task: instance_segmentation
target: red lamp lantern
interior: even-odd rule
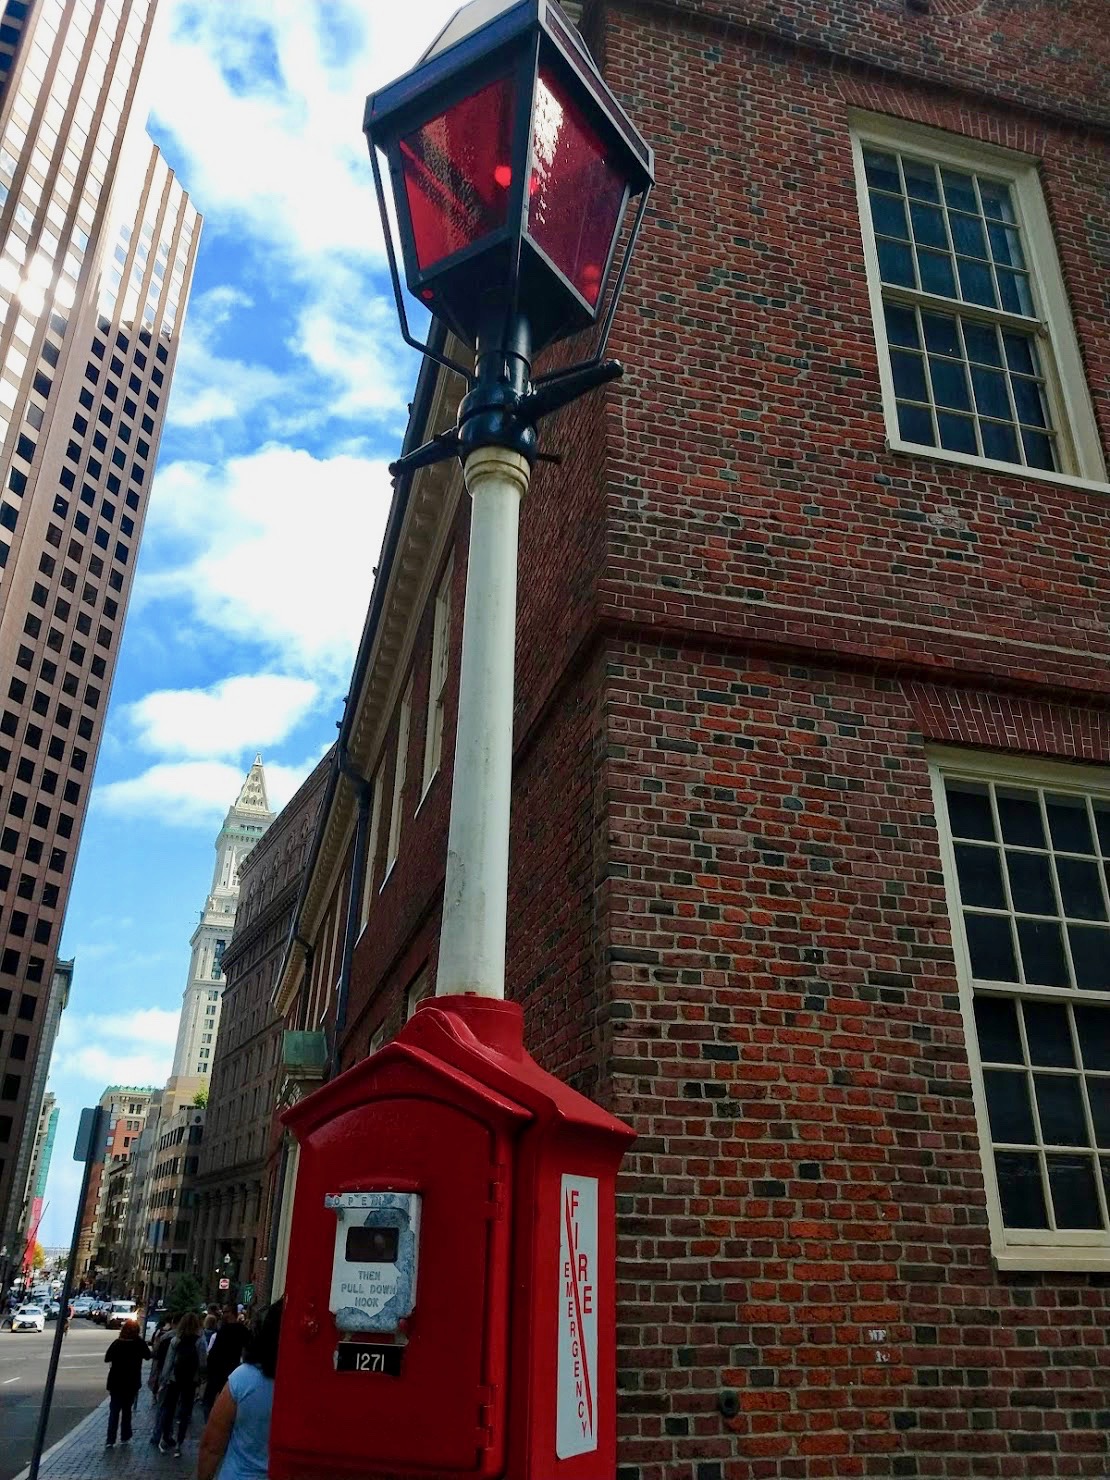
[[[384,217],[377,149],[388,159],[408,288],[468,346],[479,343],[492,311],[511,327],[520,315],[526,320],[529,354],[598,323],[623,221],[633,200],[639,208],[610,304],[604,339],[653,177],[653,154],[605,83],[577,33],[554,0],[473,0],[456,14],[412,71],[368,99],[365,122]],[[396,282],[396,265],[387,221],[386,234]],[[398,307],[409,339],[398,286]]]

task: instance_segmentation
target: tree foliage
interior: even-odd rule
[[[207,1105],[209,1092],[207,1087],[203,1087],[197,1091],[193,1098],[192,1105],[198,1108],[205,1108]]]
[[[178,1275],[170,1287],[166,1301],[167,1310],[173,1315],[181,1315],[189,1311],[197,1311],[203,1303],[203,1292],[197,1279],[190,1272]]]

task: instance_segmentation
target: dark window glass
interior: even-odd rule
[[[973,975],[980,980],[1001,981],[1018,981],[1018,976],[1009,919],[964,912],[964,922]]]
[[[1100,1007],[1077,1005],[1073,1010],[1083,1063],[1087,1069],[1110,1070],[1110,1011]]]
[[[1025,980],[1030,984],[1065,987],[1070,985],[1060,928],[1058,922],[1020,919],[1016,922]]]
[[[995,1152],[995,1163],[1004,1223],[1008,1228],[1046,1229],[1048,1225],[1040,1168],[1039,1157],[1035,1154],[1012,1152]]]
[[[1022,1144],[1036,1144],[1036,1137],[1029,1095],[1028,1077],[1025,1072],[1017,1072],[995,1069],[984,1070],[984,1081],[992,1139],[998,1142]]]
[[[1055,1074],[1034,1074],[1034,1082],[1043,1142],[1047,1144],[1071,1146],[1086,1146],[1089,1142],[1078,1076]]]
[[[1004,842],[1014,845],[1045,848],[1047,844],[1038,800],[1035,794],[1025,791],[1009,791],[999,788],[996,794],[1000,824]]]
[[[1036,854],[1007,850],[1006,857],[1013,907],[1018,911],[1041,914],[1055,914],[1057,909],[1049,862],[1047,854]]]
[[[1110,931],[1091,926],[1069,925],[1068,936],[1075,973],[1075,985],[1086,990],[1110,991]]]
[[[1075,1061],[1067,1008],[1060,1004],[1032,1001],[1025,1001],[1022,1008],[1031,1062],[1037,1066],[1067,1068],[1074,1067]]]
[[[1096,1144],[1103,1149],[1110,1149],[1110,1078],[1092,1078],[1087,1079],[1087,1087],[1095,1133]]]
[[[1085,799],[1068,796],[1046,796],[1046,809],[1053,846],[1061,851],[1091,854],[1095,851]]]
[[[1084,1156],[1050,1155],[1046,1157],[1053,1205],[1057,1226],[1061,1228],[1086,1229],[1100,1228],[1102,1224],[1098,1206],[1094,1171],[1091,1161]]]
[[[34,455],[36,444],[33,440],[24,434],[20,434],[17,443],[16,453],[21,458],[30,463]]]
[[[961,897],[964,905],[998,909],[1007,908],[998,850],[995,848],[956,843],[955,852]]]
[[[1063,905],[1063,913],[1074,918],[1094,920],[1106,920],[1107,916],[1101,885],[1101,873],[1097,864],[1067,857],[1058,857],[1056,861],[1057,873]]]
[[[981,995],[975,995],[974,1008],[980,1054],[984,1062],[1022,1064],[1023,1058],[1016,1004],[1013,999]]]

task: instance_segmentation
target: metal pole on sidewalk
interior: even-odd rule
[[[37,1480],[43,1451],[62,1345],[68,1318],[69,1304],[77,1259],[82,1217],[94,1165],[104,1158],[103,1109],[99,1106],[83,1109],[74,1154],[74,1160],[84,1160],[84,1169],[75,1218],[70,1252],[59,1302],[59,1310],[31,1458],[26,1480]]]

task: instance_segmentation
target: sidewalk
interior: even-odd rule
[[[107,1398],[44,1454],[39,1471],[40,1480],[135,1480],[157,1477],[163,1480],[188,1480],[195,1475],[197,1451],[204,1421],[199,1405],[194,1411],[193,1419],[181,1459],[162,1453],[149,1443],[154,1416],[149,1393],[143,1388],[134,1422],[134,1439],[129,1443],[106,1448],[108,1408]],[[26,1480],[28,1470],[24,1469],[15,1480]]]

